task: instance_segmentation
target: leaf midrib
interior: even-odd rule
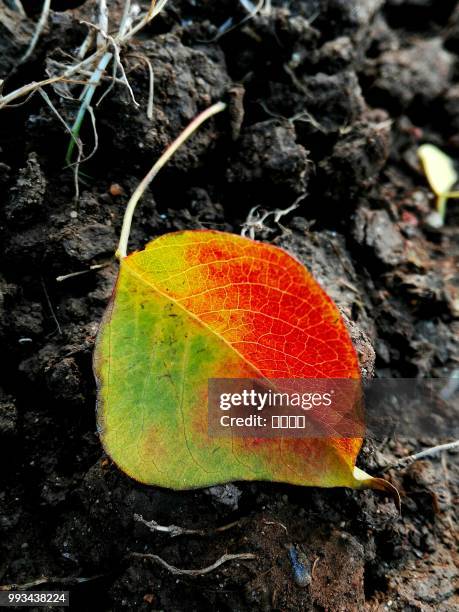
[[[126,261],[126,259],[122,260],[120,266],[120,274],[124,264],[127,270],[140,281],[154,290],[158,294],[167,299],[184,312],[191,318],[198,322],[200,326],[204,328],[226,345],[245,363],[249,365],[252,370],[257,373],[260,378],[268,382],[270,381],[265,375],[226,339],[198,317],[197,315],[192,312],[166,292],[160,289],[153,283],[148,280],[137,271],[131,264]]]

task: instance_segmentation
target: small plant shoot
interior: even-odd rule
[[[455,199],[459,198],[459,192],[453,192],[451,191],[456,184],[459,178],[452,159],[435,146],[430,144],[424,144],[418,148],[418,155],[421,162],[427,179],[432,190],[436,196],[436,206],[437,212],[440,218],[440,225],[443,225],[446,213],[446,204],[448,199]]]
[[[127,255],[127,240],[135,205],[149,182],[172,153],[203,120],[225,108],[220,103],[202,113],[169,148],[144,179],[128,205],[118,251],[120,266],[116,287],[100,327],[93,363],[98,384],[98,425],[103,445],[107,453],[126,474],[143,483],[175,489],[188,489],[241,480],[275,481],[301,485],[327,487],[378,488],[392,493],[392,486],[384,480],[373,478],[355,466],[362,441],[362,437],[291,438],[213,437],[208,434],[208,379],[318,379],[337,378],[361,380],[358,358],[338,308],[302,264],[281,248],[238,235],[208,230],[185,231],[163,235],[149,243],[143,250]]]

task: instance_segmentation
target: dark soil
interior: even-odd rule
[[[199,111],[221,98],[231,102],[231,111],[209,122],[174,158],[143,199],[135,218],[130,248],[140,248],[153,237],[176,229],[205,227],[237,232],[255,204],[267,210],[286,208],[303,193],[300,209],[280,222],[289,230],[258,235],[287,247],[305,263],[342,309],[357,347],[365,376],[446,377],[459,367],[459,207],[451,201],[445,228],[436,231],[428,223],[434,200],[417,162],[416,149],[423,142],[434,143],[459,159],[459,4],[454,0],[277,0],[270,16],[259,15],[215,40],[219,28],[230,16],[235,24],[246,16],[241,2],[172,0],[167,9],[127,51],[125,64],[140,109],[134,108],[124,87],[117,85],[96,111],[99,137],[98,153],[86,164],[79,203],[75,203],[72,173],[63,168],[68,135],[38,95],[22,106],[0,112],[0,196],[1,202],[0,331],[3,361],[0,377],[0,526],[0,584],[26,584],[46,575],[50,579],[44,588],[69,589],[74,610],[392,610],[459,611],[457,550],[459,454],[453,452],[386,473],[402,494],[402,514],[380,493],[243,483],[183,493],[142,486],[123,475],[102,453],[95,426],[95,387],[90,364],[94,338],[116,276],[114,252],[127,198],[162,150]],[[86,32],[78,20],[91,14],[91,2],[73,11],[52,13],[51,22],[29,62],[17,67],[34,27],[0,2],[0,69],[5,91],[44,77],[44,58],[75,50]],[[358,463],[374,475],[399,457],[439,442],[426,435],[423,439],[368,441]],[[149,560],[130,556],[130,552],[155,553],[177,568],[200,568],[211,564],[225,553],[255,553],[256,559],[229,563],[202,577],[177,576]],[[165,525],[211,530],[208,536],[178,536],[151,532],[134,519],[135,513]],[[294,546],[312,575],[306,586],[296,584],[288,547]],[[154,121],[147,120],[148,72],[142,54],[152,60],[155,76]],[[57,283],[56,277],[106,262],[107,267]],[[49,89],[55,106],[70,119],[77,104],[62,101]],[[213,528],[238,520],[231,530],[212,534]],[[90,151],[93,133],[87,124],[82,135]],[[34,2],[23,2],[35,20]]]

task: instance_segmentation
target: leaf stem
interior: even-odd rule
[[[198,128],[203,123],[211,117],[225,110],[226,104],[222,102],[218,102],[196,116],[180,135],[172,142],[142,180],[132,195],[127,205],[123,220],[123,223],[118,248],[116,252],[116,258],[121,259],[127,256],[127,249],[133,215],[138,202],[151,182],[159,172],[175,153]]]

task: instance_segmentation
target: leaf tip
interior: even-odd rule
[[[401,498],[398,489],[391,483],[383,478],[373,477],[357,467],[354,467],[353,475],[355,480],[357,481],[357,488],[370,488],[384,492],[391,497],[395,504],[400,515],[401,513]]]

